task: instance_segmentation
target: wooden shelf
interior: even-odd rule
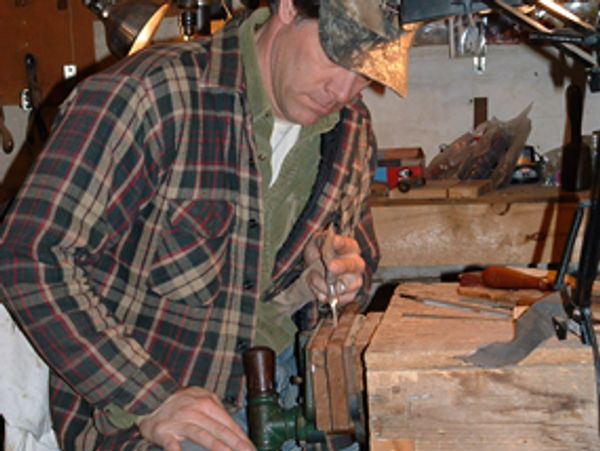
[[[557,188],[533,186],[512,186],[504,190],[491,192],[473,199],[400,199],[372,198],[371,203],[376,232],[382,252],[381,268],[501,264],[522,265],[558,263],[562,255],[575,211],[580,200],[588,198],[588,193],[562,193]],[[574,258],[578,257],[581,241],[582,227],[574,248]]]
[[[467,198],[443,198],[439,197],[435,198],[422,197],[418,198],[409,196],[403,197],[401,193],[392,198],[384,196],[373,196],[370,200],[370,205],[374,207],[382,207],[403,205],[440,204],[502,203],[529,202],[576,202],[579,200],[589,198],[589,192],[569,193],[562,191],[557,187],[534,185],[513,185],[499,190],[495,190],[481,195],[477,197]]]

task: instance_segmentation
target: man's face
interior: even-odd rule
[[[273,43],[271,65],[271,97],[275,114],[288,121],[305,125],[312,124],[320,118],[340,109],[369,84],[369,79],[335,64],[327,57],[319,41],[317,19],[300,19],[286,25]]]

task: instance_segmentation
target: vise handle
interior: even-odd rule
[[[251,398],[272,395],[276,393],[275,384],[275,354],[273,350],[267,347],[262,347],[258,346],[250,349],[244,353],[243,358],[244,367],[247,379],[248,395]]]

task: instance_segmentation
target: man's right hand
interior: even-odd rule
[[[181,451],[180,443],[187,440],[202,446],[209,450],[232,450],[251,451],[255,449],[251,442],[240,427],[227,412],[218,398],[215,394],[205,389],[197,387],[192,387],[180,390],[172,395],[156,410],[152,413],[139,418],[137,424],[142,435],[146,439],[161,446],[167,451]]]

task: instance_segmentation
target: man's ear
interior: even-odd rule
[[[278,14],[279,18],[283,23],[288,24],[292,22],[295,18],[297,14],[297,11],[293,3],[293,0],[280,0],[280,2],[277,14]]]

